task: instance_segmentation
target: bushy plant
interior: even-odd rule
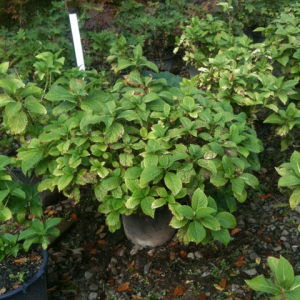
[[[206,243],[211,236],[227,245],[230,238],[228,230],[236,225],[235,219],[231,213],[236,209],[236,201],[243,202],[247,199],[247,186],[257,187],[258,181],[250,172],[259,169],[258,153],[262,150],[262,143],[257,139],[255,131],[246,126],[246,117],[245,113],[235,114],[230,104],[203,97],[203,92],[188,86],[182,89],[174,87],[170,88],[164,78],[154,79],[150,76],[142,76],[139,70],[143,67],[152,66],[145,60],[140,65],[123,62],[119,68],[132,67],[133,71],[119,79],[113,87],[104,90],[94,89],[81,79],[70,79],[68,86],[60,84],[60,79],[54,84],[44,98],[53,103],[53,120],[43,128],[39,136],[21,147],[18,152],[18,158],[25,174],[33,171],[37,174],[44,174],[44,178],[39,187],[39,191],[57,188],[69,197],[79,201],[87,191],[94,191],[95,196],[100,202],[99,211],[107,215],[106,222],[111,232],[121,227],[120,215],[134,213],[140,210],[153,218],[156,209],[167,204],[174,216],[170,225],[179,229],[178,236],[184,242]],[[135,56],[143,57],[139,46],[134,49]]]

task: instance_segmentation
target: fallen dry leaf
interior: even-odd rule
[[[93,248],[95,244],[95,241],[93,241],[87,244],[82,247],[84,250],[89,250]]]
[[[271,243],[271,239],[269,237],[265,236],[264,238],[266,242],[267,243]]]
[[[14,262],[17,266],[18,265],[22,263],[27,261],[27,258],[25,257],[22,258],[16,259],[15,258]]]
[[[110,286],[114,286],[114,282],[115,284],[114,279],[110,279],[109,281],[108,279],[108,284],[109,282]]]
[[[34,255],[36,256],[31,256],[30,258],[30,262],[39,261],[43,258],[42,257],[41,255]]]
[[[130,285],[130,282],[127,282],[123,284],[118,287],[117,289],[119,292],[123,292],[128,290]]]
[[[182,250],[180,252],[180,257],[183,259],[185,259],[187,255],[186,251]]]
[[[99,251],[95,248],[93,248],[91,251],[92,254],[94,255]]]
[[[135,299],[143,300],[144,298],[140,296],[134,295],[132,295],[132,298]]]
[[[222,291],[224,290],[224,288],[217,284],[214,284],[214,286],[217,290]]]
[[[235,264],[236,267],[241,267],[247,262],[244,260],[245,256],[246,255],[243,255],[239,256],[238,260]]]
[[[97,244],[98,243],[100,245],[105,245],[106,243],[106,241],[104,240],[98,240]]]
[[[268,193],[267,195],[259,195],[259,198],[262,199],[266,199],[272,196],[272,193]]]
[[[77,219],[77,215],[75,214],[71,214],[71,219],[74,221],[78,220]]]
[[[152,269],[152,272],[155,274],[159,274],[157,275],[163,274],[163,271]]]
[[[199,299],[200,300],[206,300],[206,296],[204,294],[200,294]]]
[[[186,289],[184,286],[182,286],[175,288],[175,289],[173,293],[175,297],[180,296],[182,296]]]
[[[175,257],[175,251],[171,251],[170,254],[170,261],[174,261]]]
[[[129,267],[130,270],[134,269],[135,263],[134,259],[130,264]]]
[[[260,237],[266,229],[267,228],[261,228],[258,232],[257,237]]]
[[[226,287],[226,284],[227,282],[225,278],[223,278],[220,284],[221,287],[224,288]]]
[[[1,288],[0,291],[0,295],[2,295],[6,292],[6,288]]]
[[[97,236],[99,234],[102,233],[105,228],[105,225],[101,225],[97,232],[96,233]]]
[[[230,235],[233,236],[238,233],[242,231],[242,229],[238,228],[234,228],[233,230],[232,228]]]

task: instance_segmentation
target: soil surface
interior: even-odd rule
[[[107,300],[143,299],[152,300],[169,300],[173,299],[196,300],[210,299],[215,300],[268,300],[268,295],[252,291],[245,283],[244,279],[250,279],[260,274],[270,277],[270,271],[266,263],[267,257],[283,255],[294,267],[295,275],[300,275],[300,235],[297,227],[300,223],[300,206],[292,211],[288,205],[289,191],[278,191],[277,183],[279,178],[274,168],[289,158],[291,153],[280,153],[280,139],[273,135],[274,130],[270,127],[262,129],[257,123],[257,128],[265,148],[264,152],[260,154],[261,171],[255,174],[261,182],[258,190],[249,190],[247,202],[238,205],[238,209],[234,214],[237,220],[237,227],[231,231],[231,241],[227,248],[215,240],[204,246],[192,244],[188,246],[179,243],[175,237],[165,245],[152,249],[142,249],[130,243],[125,236],[123,230],[113,233],[108,232],[103,215],[97,213],[98,203],[91,201],[80,206],[73,206],[66,200],[54,206],[50,206],[47,213],[60,215],[61,212],[68,212],[67,218],[72,219],[72,225],[66,233],[62,235],[60,240],[49,249],[50,258],[48,266],[48,290],[49,300],[90,300],[94,299]]]

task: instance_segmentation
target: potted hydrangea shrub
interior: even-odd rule
[[[170,212],[166,224],[176,229],[180,241],[185,242],[207,243],[212,237],[227,245],[230,238],[228,229],[235,227],[236,221],[232,213],[236,208],[236,202],[245,202],[248,186],[256,188],[259,182],[251,172],[259,170],[258,154],[262,149],[262,144],[256,135],[255,131],[247,126],[245,113],[235,114],[231,105],[227,102],[218,102],[208,97],[199,90],[189,85],[170,88],[165,78],[155,79],[150,76],[142,76],[140,70],[145,63],[140,59],[141,65],[137,63],[130,65],[132,71],[118,80],[113,86],[100,89],[81,79],[61,80],[54,84],[44,98],[53,103],[53,111],[57,118],[44,127],[39,136],[19,149],[18,157],[24,173],[33,172],[43,175],[43,180],[38,187],[39,191],[57,188],[67,196],[78,201],[86,195],[97,198],[100,203],[98,211],[106,215],[106,225],[113,232],[121,227],[121,216],[139,213],[154,218],[159,208],[166,207]],[[135,49],[136,55],[142,56],[142,48],[138,45]]]

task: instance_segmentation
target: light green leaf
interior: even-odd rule
[[[141,202],[141,208],[143,212],[147,215],[152,216],[150,217],[154,218],[155,209],[152,208],[152,205],[155,199],[153,197],[149,196],[145,197]]]
[[[238,177],[243,180],[244,180],[245,183],[253,188],[258,188],[259,182],[257,178],[253,175],[248,173],[244,173]]]
[[[219,212],[215,217],[219,222],[221,226],[222,227],[227,229],[230,228],[235,228],[236,226],[236,220],[233,215],[228,212]]]
[[[193,219],[195,215],[195,213],[191,207],[186,205],[182,205],[177,208],[177,212],[182,216],[189,220]]]
[[[294,279],[294,272],[293,268],[289,262],[284,257],[280,256],[277,269],[276,272],[276,278],[279,285],[280,286],[286,289],[288,289],[291,285]]]
[[[142,185],[144,185],[151,181],[151,180],[155,179],[155,178],[163,173],[163,169],[159,167],[155,166],[149,166],[143,170],[140,177],[140,181]]]
[[[125,173],[125,178],[128,179],[135,179],[139,178],[142,172],[142,168],[138,167],[130,167],[132,168],[128,168]]]
[[[53,102],[68,101],[74,102],[76,98],[77,97],[73,95],[67,90],[62,86],[57,85],[53,85],[50,90],[45,96],[45,100],[46,99]]]
[[[47,113],[47,111],[45,107],[41,104],[39,102],[36,98],[32,96],[28,96],[25,101],[25,105],[28,110],[32,113],[40,114],[41,115],[46,115]]]
[[[296,188],[298,189],[295,189],[289,199],[289,203],[291,208],[294,210],[300,202],[300,188]]]
[[[203,226],[199,221],[196,220],[192,222],[189,225],[188,231],[189,233],[193,238],[198,245],[205,237],[206,235],[206,232]]]
[[[250,280],[245,280],[245,281],[253,290],[261,292],[273,294],[275,295],[280,293],[280,289],[269,279],[266,279],[263,274],[258,276]]]
[[[244,181],[240,178],[234,178],[236,179],[231,179],[230,181],[232,185],[232,188],[234,192],[235,193],[239,195],[241,195],[244,190],[245,186],[244,188]]]
[[[0,221],[4,221],[4,222],[12,218],[12,214],[10,210],[8,209],[10,208],[4,207],[0,207]]]
[[[105,143],[110,144],[115,143],[120,139],[121,139],[124,134],[124,126],[117,122],[114,122],[109,128],[105,130]]]
[[[291,165],[297,176],[298,177],[300,177],[300,153],[298,151],[294,151],[292,155],[291,156],[290,161]]]
[[[230,241],[230,235],[227,229],[220,229],[222,230],[212,231],[211,230],[212,237],[217,240],[224,244],[227,248],[227,246]]]
[[[278,186],[280,187],[289,186],[295,186],[300,184],[300,178],[297,177],[292,175],[287,175],[282,177],[281,177],[278,182]]]
[[[210,215],[216,212],[216,210],[210,207],[201,207],[197,209],[196,214],[196,218],[199,219]]]
[[[164,178],[164,181],[167,187],[171,190],[173,195],[175,196],[179,193],[182,188],[182,182],[178,175],[171,172],[167,172]]]
[[[61,191],[65,189],[71,182],[73,178],[73,175],[63,175],[63,176],[59,178],[57,185],[58,186],[58,190]]]
[[[207,216],[200,220],[200,221],[204,227],[205,227],[214,231],[217,231],[221,229],[219,221],[214,217],[212,216]]]
[[[203,191],[199,188],[194,192],[192,199],[192,208],[195,212],[200,208],[206,208],[208,204],[208,200],[207,197]]]

